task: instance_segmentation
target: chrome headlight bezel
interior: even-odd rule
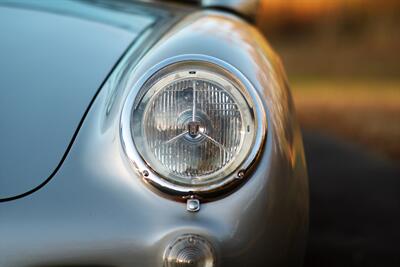
[[[120,126],[121,140],[125,153],[135,170],[139,173],[146,183],[173,197],[181,197],[196,196],[204,198],[218,196],[229,191],[247,177],[250,169],[256,161],[263,148],[265,142],[267,130],[267,122],[263,104],[255,88],[242,73],[228,63],[213,57],[202,55],[182,55],[167,59],[148,70],[130,90],[125,102],[121,115]],[[166,179],[165,175],[158,172],[143,156],[139,151],[134,141],[134,131],[131,126],[134,108],[136,109],[139,101],[149,90],[141,90],[156,74],[175,64],[182,63],[189,62],[199,64],[211,65],[229,74],[240,86],[241,93],[252,103],[251,110],[255,122],[254,126],[255,136],[252,142],[252,147],[244,159],[222,180],[204,185],[198,186],[192,186],[174,183]]]

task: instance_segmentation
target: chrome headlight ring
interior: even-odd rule
[[[223,61],[213,57],[202,55],[182,55],[167,59],[148,70],[130,90],[124,105],[121,116],[120,125],[121,139],[125,153],[135,169],[147,183],[172,197],[185,199],[191,196],[195,196],[205,199],[216,197],[228,192],[247,177],[258,156],[262,150],[265,142],[267,130],[267,122],[263,104],[256,90],[243,74],[231,65]],[[198,81],[214,88],[222,88],[219,99],[225,99],[225,107],[234,105],[237,109],[229,112],[236,112],[241,121],[240,130],[236,131],[240,136],[233,140],[223,142],[228,143],[235,143],[236,145],[228,148],[231,153],[235,153],[229,161],[225,160],[226,164],[210,173],[205,172],[195,176],[201,172],[196,170],[191,173],[190,169],[179,172],[176,167],[167,168],[162,166],[163,158],[160,152],[151,153],[155,147],[154,142],[148,141],[155,129],[160,132],[157,138],[163,138],[168,135],[161,123],[163,107],[159,109],[153,108],[173,98],[160,98],[161,92],[165,94],[166,88],[171,84],[178,81],[186,85],[189,79]],[[173,130],[176,136],[168,139],[165,143],[171,143],[180,138],[185,142],[207,140],[216,146],[222,146],[203,129],[202,125],[210,124],[204,116],[195,114],[195,104],[189,115],[183,110],[177,111],[177,118]],[[196,85],[192,85],[193,95],[189,102],[195,101]],[[179,150],[172,160],[185,158]],[[199,163],[194,160],[187,159],[186,166]],[[188,182],[184,182],[187,175],[194,177]],[[181,92],[191,87],[181,85]],[[148,127],[142,127],[145,122],[151,120]],[[226,159],[229,153],[222,157]],[[169,105],[176,107],[176,103]],[[181,133],[177,133],[180,128]],[[208,158],[203,156],[203,160]]]

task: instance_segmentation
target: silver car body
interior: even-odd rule
[[[45,74],[34,67],[19,82],[15,72],[25,62],[35,62],[35,58],[26,60],[23,50],[8,58],[5,52],[0,67],[3,74],[0,101],[4,108],[19,110],[2,115],[8,117],[1,119],[2,134],[0,188],[0,266],[133,266],[148,267],[163,266],[164,251],[173,240],[184,234],[197,234],[208,240],[215,248],[218,266],[301,266],[305,247],[308,221],[308,186],[301,134],[295,116],[295,111],[280,60],[257,29],[240,18],[224,11],[188,8],[173,4],[159,6],[126,2],[82,2],[61,5],[39,2],[35,4],[0,4],[0,28],[9,25],[8,29],[0,31],[7,38],[9,46],[0,43],[0,52],[23,48],[20,42],[25,38],[27,50],[32,49],[37,53],[54,53],[52,58],[40,58]],[[202,203],[200,212],[192,213],[186,210],[186,204],[166,197],[147,185],[132,167],[121,141],[121,114],[126,99],[133,85],[150,69],[162,61],[182,55],[198,55],[220,59],[235,67],[250,81],[261,97],[265,109],[268,127],[266,140],[253,171],[239,187],[228,195]],[[41,38],[25,35],[30,31],[22,27],[18,36],[11,30],[18,27],[18,18],[46,25],[59,23],[58,30],[70,30],[67,36],[62,32],[49,38],[47,48],[31,46],[40,45]],[[79,38],[68,47],[62,48],[63,38]],[[64,54],[75,44],[77,53]],[[31,83],[34,75],[42,75],[35,85]],[[28,106],[30,110],[18,116],[18,111]],[[53,72],[45,72],[53,66],[61,66]],[[18,94],[13,94],[20,86],[26,88]],[[78,90],[71,90],[75,83],[80,86]],[[53,88],[59,83],[70,86]],[[72,75],[61,75],[58,71],[63,71]],[[83,59],[91,50],[93,55]],[[58,36],[62,41],[50,40]],[[113,36],[113,42],[106,43]]]

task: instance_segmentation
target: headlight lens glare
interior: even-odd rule
[[[254,103],[241,82],[231,73],[215,64],[198,61],[185,61],[172,64],[156,72],[142,87],[135,100],[134,107],[132,111],[131,130],[134,143],[139,153],[149,167],[169,183],[182,186],[199,187],[221,182],[229,175],[236,171],[249,154],[254,142],[256,134],[256,120],[253,107]]]

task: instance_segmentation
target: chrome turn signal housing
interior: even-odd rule
[[[187,266],[190,267],[194,266],[199,267],[216,267],[216,257],[215,252],[211,244],[207,240],[203,238],[198,235],[191,234],[187,234],[179,237],[172,243],[168,246],[164,254],[164,267],[183,267]]]

